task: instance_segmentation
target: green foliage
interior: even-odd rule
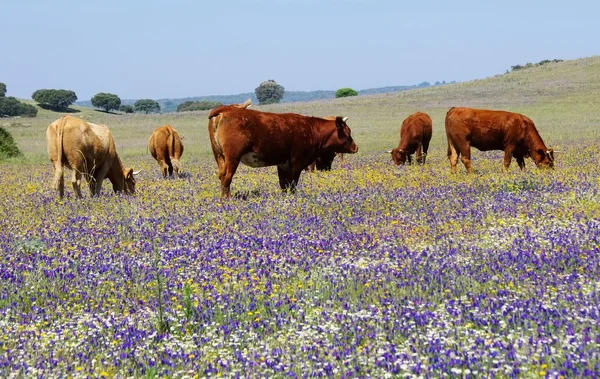
[[[21,156],[22,154],[18,147],[14,141],[10,133],[4,129],[5,128],[0,127],[0,160],[15,157]]]
[[[140,99],[134,104],[134,108],[136,112],[143,112],[147,114],[153,112],[159,112],[160,110],[160,105],[155,100],[149,99]]]
[[[0,117],[11,117],[16,116],[35,117],[37,114],[37,108],[29,104],[23,103],[19,101],[13,97],[0,97]]]
[[[177,106],[177,112],[182,112],[202,110],[208,110],[222,105],[222,102],[214,101],[203,100],[199,101],[187,101]]]
[[[48,107],[53,110],[64,110],[74,103],[77,99],[76,93],[70,90],[58,89],[60,90],[52,89],[40,89],[35,91],[32,95],[32,99],[40,104]]]
[[[7,91],[7,88],[5,83],[1,83],[0,81],[0,97],[4,97]]]
[[[273,80],[268,80],[263,82],[255,89],[255,93],[260,105],[266,104],[279,103],[283,97],[285,92],[284,87],[278,84]]]
[[[336,91],[335,96],[337,98],[353,96],[357,96],[358,94],[359,93],[355,90],[351,88],[341,88]]]
[[[126,113],[134,113],[134,110],[133,106],[129,105],[122,105],[119,107],[119,111]]]
[[[117,110],[121,104],[121,99],[117,95],[109,93],[97,93],[91,100],[92,105],[97,108],[101,108],[108,112],[111,110]]]
[[[547,60],[547,59],[541,61],[537,63],[528,63],[524,65],[516,64],[518,65],[511,66],[511,71],[517,71],[522,69],[533,68],[531,67],[541,66],[550,63],[556,63],[561,62],[564,60],[557,59],[551,60]]]

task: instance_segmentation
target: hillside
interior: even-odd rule
[[[203,100],[210,101],[217,101],[224,104],[241,103],[249,98],[255,103],[259,103],[254,92],[248,92],[232,95],[221,95],[199,96],[183,98],[172,98],[157,99],[156,101],[160,104],[162,112],[174,112],[179,104],[189,101],[199,101]],[[317,90],[315,91],[286,91],[281,103],[305,102],[309,101],[334,99],[336,90]],[[364,95],[386,93],[397,92],[426,87],[430,85],[428,82],[423,82],[418,85],[390,86],[359,90],[359,96]],[[87,107],[92,107],[91,100],[75,102],[78,106]],[[122,104],[132,105],[137,101],[132,99],[123,99]]]
[[[496,109],[502,109],[524,113],[533,119],[545,140],[552,146],[560,146],[577,139],[582,133],[591,138],[598,138],[600,129],[600,109],[598,103],[600,96],[600,56],[596,56],[525,69],[485,79],[393,93],[361,96],[347,98],[258,106],[254,104],[254,109],[278,112],[292,112],[315,116],[338,115],[349,116],[349,123],[362,154],[389,150],[398,144],[400,124],[405,117],[418,110],[426,112],[433,118],[434,133],[429,155],[444,158],[446,145],[444,130],[444,116],[451,106],[466,106]],[[76,116],[92,121],[110,125],[122,155],[146,159],[146,142],[153,129],[160,125],[171,124],[186,136],[186,158],[194,156],[213,159],[206,130],[207,112],[188,112],[182,113],[118,115],[108,114],[88,108],[74,106]],[[45,130],[48,124],[63,114],[40,109],[37,118],[7,119],[1,121],[15,126],[7,127],[27,158],[36,161],[46,161]]]

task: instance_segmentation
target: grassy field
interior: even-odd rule
[[[207,112],[151,115],[113,115],[74,106],[74,115],[110,126],[125,164],[145,170],[139,177],[136,196],[113,195],[106,182],[100,197],[76,200],[69,185],[62,202],[51,188],[52,169],[46,155],[45,128],[62,114],[41,110],[36,119],[3,119],[26,158],[0,164],[0,377],[323,377],[600,377],[600,133],[600,56],[536,67],[481,80],[392,94],[256,107],[267,111],[346,116],[360,150],[326,173],[302,174],[297,195],[281,195],[275,168],[240,168],[233,180],[232,191],[252,191],[247,200],[222,200],[207,133]],[[513,163],[508,173],[502,171],[502,152],[473,152],[475,175],[450,175],[443,124],[445,113],[453,105],[520,111],[533,119],[545,143],[559,151],[555,171],[537,170],[530,159],[524,174]],[[426,166],[394,167],[386,151],[398,145],[401,120],[418,109],[431,115],[435,130]],[[168,122],[185,135],[184,179],[161,181],[158,167],[145,149],[152,129]]]

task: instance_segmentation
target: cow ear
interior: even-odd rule
[[[339,130],[343,129],[344,123],[344,121],[342,117],[338,116],[337,118],[336,116],[336,126],[338,130]]]

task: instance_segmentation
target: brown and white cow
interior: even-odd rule
[[[81,197],[80,183],[82,175],[87,180],[92,196],[100,194],[103,180],[107,178],[112,182],[114,192],[124,191],[129,194],[134,194],[136,183],[134,177],[139,172],[134,172],[133,169],[124,167],[117,153],[113,137],[107,126],[90,123],[78,118],[70,116],[64,116],[49,125],[46,133],[48,154],[54,167],[54,178],[53,185],[59,192],[61,199],[64,195],[64,189],[63,166],[72,170],[72,184],[77,196]]]
[[[179,160],[184,151],[183,138],[171,125],[165,125],[155,129],[148,142],[149,150],[151,154],[161,167],[163,178],[167,178],[167,173],[171,177],[174,173],[176,177],[179,177],[179,171],[181,167]]]
[[[346,123],[347,117],[337,117],[332,120],[289,113],[278,114],[256,111],[234,106],[222,106],[212,110],[209,114],[208,130],[214,155],[218,165],[222,197],[230,197],[230,184],[240,162],[252,167],[277,166],[280,188],[294,192],[302,170],[325,152],[356,153],[358,148],[351,136],[351,131]]]
[[[472,172],[470,149],[471,146],[483,151],[492,150],[504,150],[504,168],[508,169],[511,161],[511,157],[515,157],[521,170],[525,170],[525,164],[524,159],[529,156],[534,160],[536,166],[554,168],[554,151],[545,145],[532,120],[521,114],[503,111],[452,107],[446,114],[445,125],[448,144],[448,157],[450,161],[452,173],[456,172],[456,166],[460,157],[468,172]]]
[[[410,165],[412,161],[411,155],[416,152],[416,159],[417,163],[425,163],[427,153],[432,134],[432,119],[426,114],[422,112],[417,112],[407,117],[403,122],[400,131],[400,141],[398,147],[390,151],[393,161],[397,165],[404,165],[407,160]]]

